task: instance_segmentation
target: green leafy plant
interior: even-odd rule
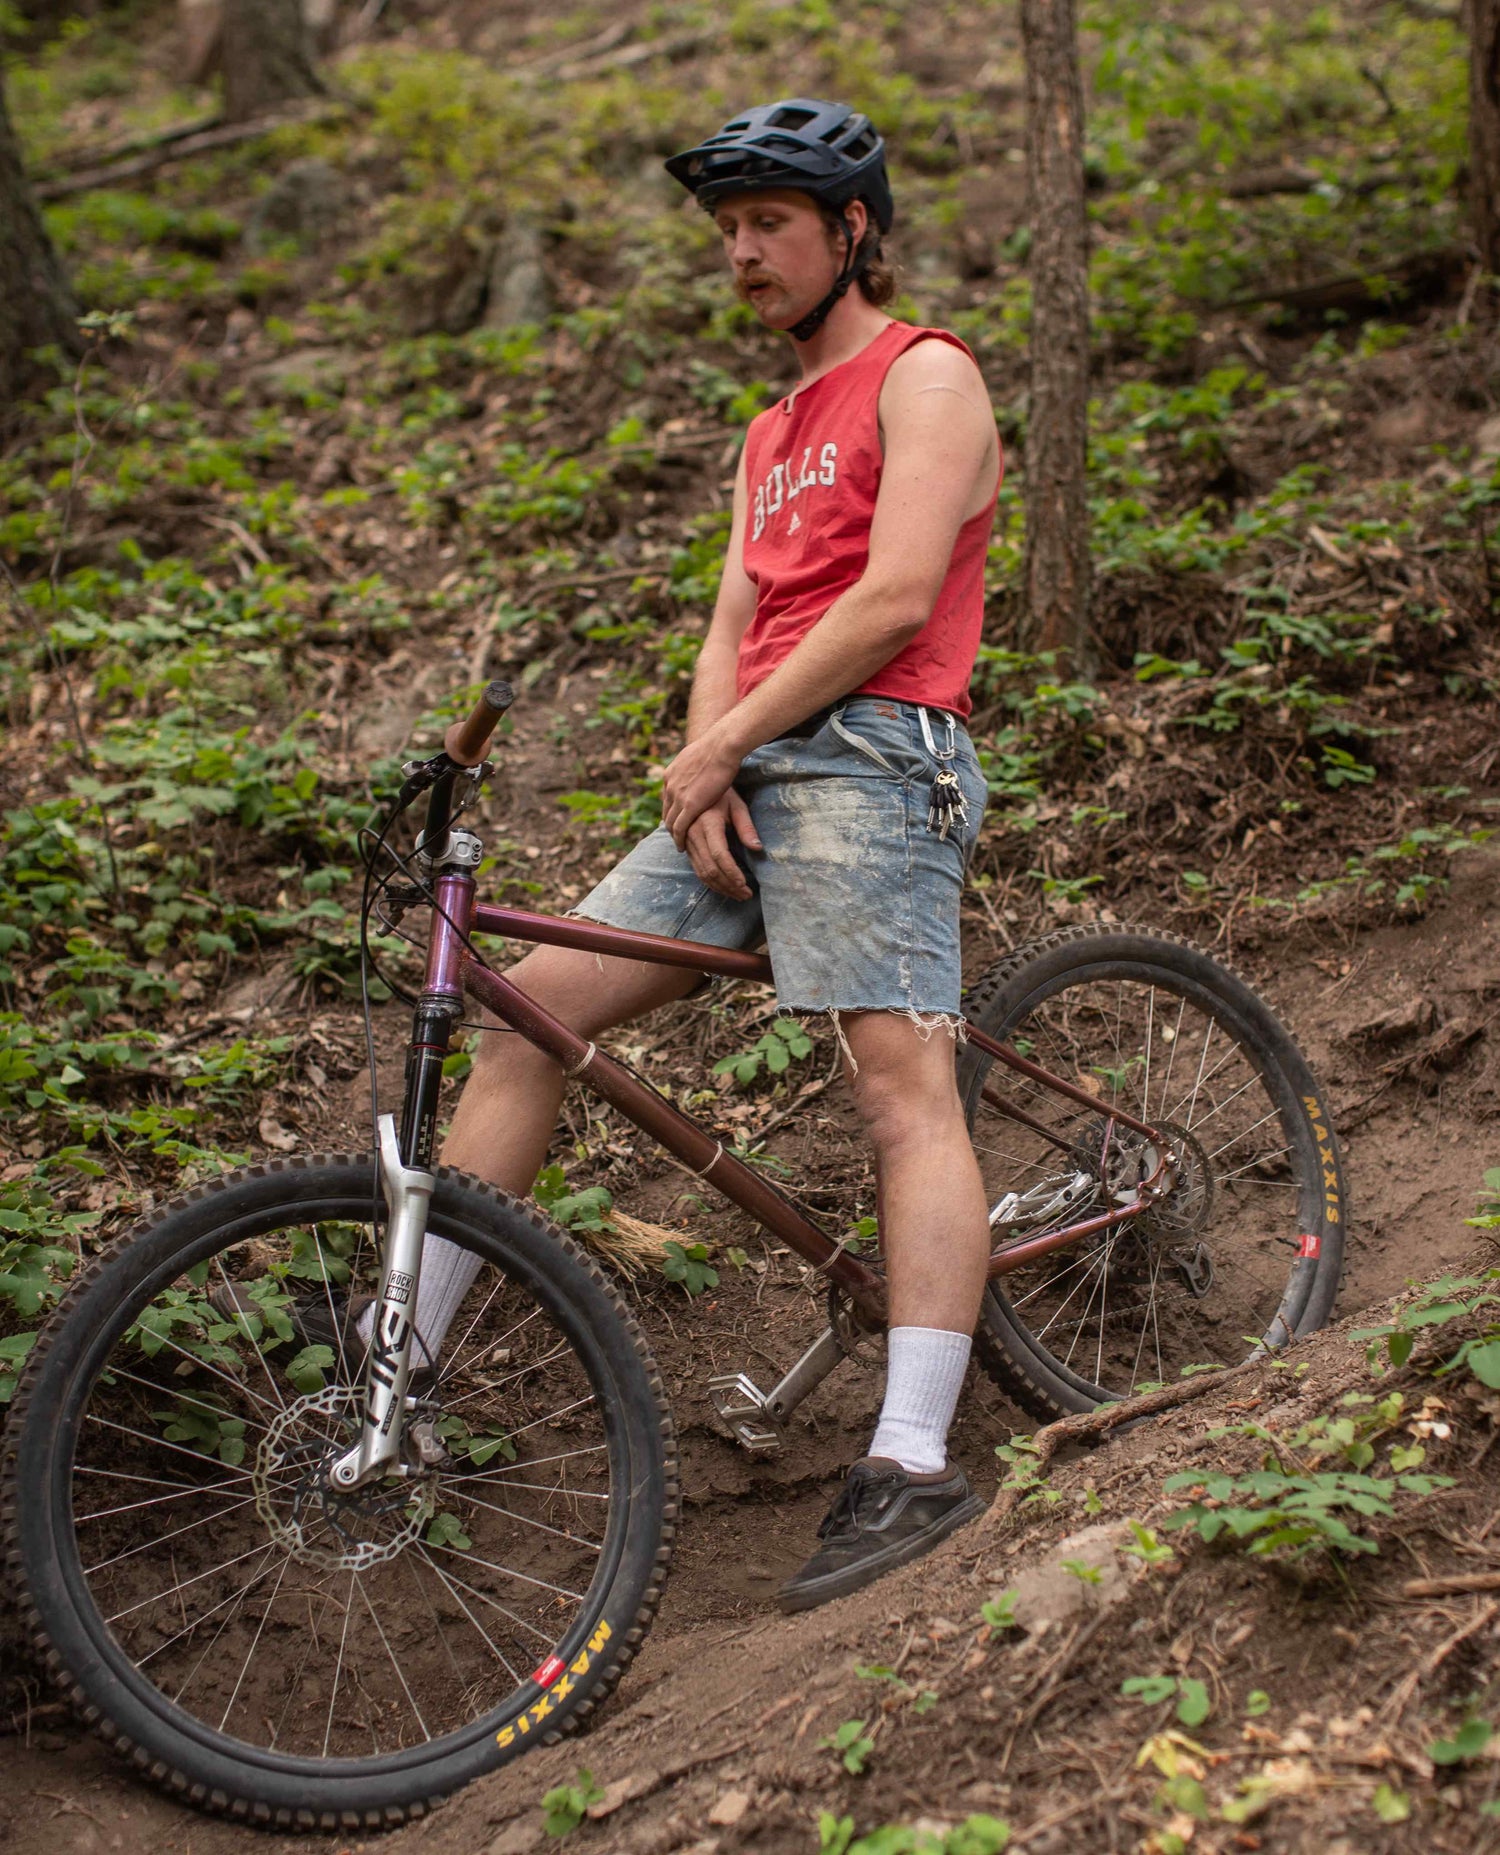
[[[1391,1475],[1363,1474],[1375,1461],[1376,1443],[1396,1427],[1405,1404],[1398,1393],[1377,1401],[1359,1393],[1344,1398],[1345,1416],[1319,1415],[1283,1437],[1253,1422],[1211,1430],[1209,1436],[1238,1435],[1253,1437],[1268,1445],[1260,1469],[1239,1477],[1220,1471],[1184,1471],[1167,1478],[1164,1492],[1197,1491],[1199,1499],[1165,1518],[1163,1530],[1192,1530],[1208,1544],[1225,1534],[1259,1556],[1286,1549],[1295,1555],[1318,1549],[1375,1554],[1378,1543],[1356,1530],[1345,1516],[1390,1517],[1397,1493],[1424,1495],[1451,1484],[1451,1478],[1413,1473],[1397,1467],[1411,1456],[1392,1452]],[[1322,1466],[1331,1458],[1340,1458],[1350,1467],[1330,1469]]]
[[[1039,1459],[1039,1450],[1033,1438],[1022,1435],[1013,1435],[1007,1444],[995,1445],[995,1455],[1011,1471],[1001,1485],[1003,1489],[1013,1489],[1019,1491],[1020,1505],[1029,1505],[1039,1501],[1054,1505],[1063,1498],[1061,1494],[1047,1485],[1044,1470]]]
[[[554,1220],[565,1228],[595,1231],[610,1229],[609,1213],[612,1208],[612,1194],[602,1186],[585,1187],[575,1192],[569,1189],[564,1168],[552,1162],[540,1171],[534,1187],[534,1196]]]
[[[1474,1227],[1485,1229],[1500,1229],[1500,1169],[1489,1169],[1483,1176],[1483,1189],[1480,1194],[1478,1211],[1474,1217],[1465,1221]]]
[[[1206,1685],[1197,1678],[1167,1675],[1129,1677],[1121,1685],[1121,1694],[1128,1698],[1136,1698],[1148,1705],[1155,1705],[1176,1698],[1175,1716],[1184,1726],[1197,1727],[1208,1719],[1213,1710]]]
[[[1479,1276],[1458,1277],[1446,1276],[1424,1287],[1399,1310],[1394,1320],[1379,1326],[1357,1330],[1350,1338],[1369,1343],[1368,1356],[1374,1363],[1383,1340],[1391,1367],[1404,1366],[1412,1355],[1419,1332],[1479,1316],[1483,1310],[1500,1307],[1500,1270],[1490,1270]],[[1440,1376],[1465,1369],[1489,1388],[1500,1388],[1500,1320],[1486,1318],[1480,1332],[1464,1340],[1458,1348],[1434,1370]]]
[[[1007,1632],[1020,1627],[1015,1614],[1016,1592],[1007,1590],[995,1598],[987,1600],[981,1605],[980,1613],[982,1621],[995,1633]]]
[[[842,1723],[831,1733],[818,1741],[819,1746],[833,1751],[846,1772],[855,1776],[863,1774],[874,1747],[874,1738],[868,1734],[866,1720],[849,1720]]]
[[[764,1071],[773,1076],[781,1076],[794,1061],[803,1061],[811,1052],[814,1044],[799,1021],[779,1016],[767,1031],[749,1048],[721,1059],[713,1065],[713,1074],[730,1076],[735,1084],[742,1088],[749,1088]]]
[[[1001,1855],[1011,1840],[1007,1822],[986,1814],[975,1814],[942,1833],[903,1825],[884,1825],[856,1838],[853,1817],[837,1817],[824,1810],[818,1818],[819,1855]]]
[[[1427,1751],[1434,1764],[1441,1766],[1451,1766],[1469,1762],[1483,1755],[1495,1731],[1491,1723],[1476,1717],[1471,1717],[1465,1720],[1451,1739],[1437,1739],[1428,1745]]]
[[[890,1702],[908,1709],[913,1714],[921,1718],[937,1704],[939,1697],[935,1690],[924,1688],[917,1688],[903,1680],[894,1668],[884,1664],[865,1664],[855,1663],[855,1673],[860,1679],[887,1683],[891,1690]]]
[[[543,1827],[548,1836],[560,1839],[572,1833],[583,1821],[590,1807],[603,1799],[604,1793],[587,1767],[581,1767],[574,1783],[560,1785],[545,1793],[542,1799]]]
[[[709,1249],[702,1241],[686,1244],[671,1239],[662,1243],[662,1272],[667,1280],[677,1283],[690,1298],[718,1285],[719,1273],[708,1261]]]
[[[1130,1518],[1126,1523],[1131,1535],[1130,1540],[1122,1543],[1119,1550],[1129,1556],[1136,1557],[1149,1567],[1170,1562],[1174,1557],[1172,1549],[1161,1542],[1155,1532]]]
[[[433,1514],[426,1531],[427,1544],[440,1547],[449,1547],[460,1552],[469,1550],[473,1543],[457,1517],[451,1513],[441,1510]]]
[[[476,1431],[458,1413],[450,1413],[438,1420],[437,1431],[451,1455],[465,1459],[476,1467],[482,1467],[497,1455],[507,1462],[517,1461],[517,1451],[508,1434],[498,1424],[488,1423]]]

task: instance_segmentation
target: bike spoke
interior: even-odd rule
[[[250,1646],[244,1657],[239,1675],[219,1722],[219,1732],[223,1732],[234,1707],[244,1680],[264,1632],[266,1622],[275,1603],[291,1560],[285,1559],[270,1596],[267,1600]]]
[[[457,1582],[449,1577],[440,1566],[428,1559],[427,1563],[454,1601],[464,1613],[473,1628],[483,1641],[493,1657],[505,1667],[512,1680],[519,1683],[521,1677],[513,1666],[486,1631],[465,1602]]]
[[[179,1596],[182,1591],[251,1557],[258,1551],[267,1550],[263,1541],[230,1558],[184,1580],[177,1580],[152,1596],[141,1600],[123,1610],[106,1617],[105,1622],[112,1624],[150,1605],[158,1603],[171,1594]]]
[[[499,1470],[483,1470],[464,1473],[454,1481],[455,1490],[461,1490],[471,1483],[498,1479],[525,1469],[530,1469],[550,1463],[587,1455],[597,1454],[607,1450],[608,1444],[600,1443],[552,1455],[529,1459]]]
[[[1059,1168],[1038,1132],[979,1107],[972,1139],[989,1206],[1017,1200],[996,1236],[1064,1235],[1098,1208],[1111,1208],[1150,1176],[1155,1162],[1145,1141],[1108,1118],[1118,1106],[1176,1137],[1177,1163],[1149,1201],[1102,1239],[1096,1234],[1013,1271],[996,1284],[1025,1333],[1064,1370],[1081,1371],[1113,1395],[1125,1395],[1152,1370],[1164,1381],[1185,1364],[1230,1363],[1243,1350],[1227,1336],[1263,1332],[1282,1293],[1275,1242],[1296,1243],[1304,1166],[1270,1071],[1225,1015],[1144,963],[1139,976],[1065,982],[999,1033],[1056,1074],[1098,1088],[1098,1108],[1090,1115],[1028,1079],[1016,1089],[1016,1105],[1066,1141],[1078,1167],[1097,1180],[1092,1192],[1058,1212],[1039,1194],[1033,1210],[1024,1201]]]
[[[432,1569],[446,1582],[451,1581],[464,1591],[488,1605],[520,1628],[532,1634],[548,1647],[553,1645],[555,1638],[517,1614],[502,1603],[491,1594],[481,1591],[459,1579],[456,1574],[447,1571],[430,1559],[430,1551],[424,1548],[422,1555],[432,1565]]]
[[[478,1397],[497,1392],[510,1383],[540,1369],[566,1354],[568,1349],[565,1343],[560,1343],[553,1351],[534,1361],[530,1362],[502,1378],[485,1383],[459,1397],[446,1399],[443,1407],[446,1412],[450,1412]]]
[[[74,1515],[74,1525],[82,1525],[88,1522],[167,1503],[188,1496],[201,1497],[213,1494],[228,1487],[229,1483],[214,1483],[201,1487],[189,1484],[175,1485],[161,1482],[155,1478],[119,1475],[117,1471],[98,1470],[79,1466],[75,1472],[82,1474],[109,1475],[147,1485],[175,1486],[174,1493]]]
[[[473,1505],[504,1516],[566,1540],[570,1543],[597,1554],[602,1550],[602,1542],[595,1542],[517,1513],[513,1510],[480,1500],[477,1496],[467,1496]]]
[[[343,1616],[338,1653],[336,1659],[322,1748],[322,1757],[328,1757],[340,1683],[344,1667],[350,1618],[352,1613],[355,1582],[355,1575],[351,1570],[348,1588],[343,1606]]]
[[[586,1595],[481,1558],[471,1550],[462,1551],[450,1546],[429,1542],[429,1549],[453,1553],[466,1564],[479,1565],[504,1576],[582,1603]]]
[[[355,1584],[405,1696],[424,1740],[430,1740],[431,1736],[416,1701],[412,1695],[399,1659],[393,1651],[381,1625],[379,1617],[365,1589],[363,1579],[356,1573]]]
[[[131,1436],[150,1445],[153,1449],[163,1449],[184,1456],[200,1465],[207,1466],[211,1461],[215,1467],[225,1466],[202,1453],[113,1421],[91,1411],[87,1415],[87,1421],[92,1424]],[[231,1467],[231,1474],[237,1479],[250,1482],[253,1478],[249,1471],[236,1470]]]
[[[121,1563],[143,1551],[149,1550],[191,1532],[204,1525],[219,1521],[236,1511],[251,1504],[255,1497],[248,1495],[241,1497],[230,1507],[212,1515],[201,1516],[169,1532],[151,1537],[106,1559],[82,1568],[85,1576],[91,1576],[112,1566]]]
[[[175,1642],[201,1628],[208,1618],[228,1606],[228,1613],[221,1621],[207,1644],[172,1697],[175,1702],[180,1702],[195,1678],[204,1661],[218,1641],[248,1594],[276,1569],[277,1561],[273,1548],[266,1545],[266,1559],[251,1579],[207,1611],[202,1613],[147,1655],[139,1659],[135,1664],[138,1669],[144,1669],[153,1658]]]

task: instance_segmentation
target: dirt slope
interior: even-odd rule
[[[1123,1678],[1177,1668],[1209,1683],[1218,1710],[1199,1735],[1220,1762],[1198,1759],[1213,1797],[1271,1764],[1287,1794],[1251,1826],[1198,1830],[1194,1847],[1297,1850],[1342,1833],[1349,1848],[1479,1849],[1496,1829],[1474,1813],[1486,1780],[1438,1784],[1424,1753],[1451,1697],[1482,1693],[1500,1670],[1490,1599],[1413,1603],[1398,1594],[1413,1570],[1484,1567],[1496,1488],[1488,1417],[1465,1406],[1441,1469],[1483,1457],[1463,1488],[1425,1503],[1377,1558],[1320,1581],[1197,1549],[1163,1573],[1106,1554],[1115,1602],[1094,1612],[1095,1589],[1061,1576],[1085,1607],[1038,1638],[990,1645],[979,1637],[978,1606],[1082,1528],[1161,1519],[1163,1477],[1186,1463],[1225,1462],[1250,1445],[1203,1443],[1205,1429],[1235,1412],[1325,1408],[1365,1381],[1362,1353],[1337,1328],[1309,1343],[1303,1379],[1269,1372],[1070,1460],[1053,1475],[1061,1503],[1028,1509],[998,1530],[982,1523],[872,1596],[791,1621],[773,1611],[774,1586],[799,1560],[842,1465],[861,1449],[880,1385],[874,1372],[851,1367],[822,1390],[780,1458],[749,1460],[718,1433],[702,1387],[713,1370],[789,1363],[821,1316],[785,1258],[769,1255],[766,1270],[690,1307],[665,1286],[647,1292],[644,1312],[682,1423],[687,1514],[674,1580],[647,1649],[593,1733],[527,1757],[384,1846],[457,1855],[488,1846],[503,1855],[541,1843],[540,1795],[587,1765],[618,1808],[577,1832],[578,1849],[812,1850],[819,1807],[852,1815],[856,1826],[982,1811],[1008,1817],[1025,1847],[1128,1848],[1168,1818],[1152,1804],[1162,1777],[1135,1753],[1169,1708],[1130,1710],[1117,1696]],[[1500,857],[1483,850],[1455,860],[1453,891],[1422,920],[1353,936],[1233,949],[1294,1025],[1342,1113],[1356,1215],[1341,1306],[1346,1328],[1409,1279],[1432,1277],[1474,1255],[1473,1186],[1492,1152],[1498,1061],[1488,1026],[1500,988]],[[13,1855],[93,1855],[146,1848],[217,1855],[245,1833],[189,1814],[138,1786],[41,1696],[16,1738],[0,1741],[0,1840]],[[1031,1425],[979,1379],[971,1385],[959,1450],[973,1473],[992,1478],[994,1444]],[[882,1720],[866,1776],[844,1776],[821,1740],[846,1719]],[[1379,1782],[1412,1795],[1410,1822],[1387,1828],[1369,1810]],[[907,1690],[856,1675],[855,1663],[897,1666]],[[1269,1692],[1272,1710],[1239,1730],[1246,1694]],[[356,1137],[358,1114],[348,1106],[317,1135]],[[899,1697],[929,1689],[940,1698],[922,1713]],[[273,1849],[326,1846],[268,1838]]]

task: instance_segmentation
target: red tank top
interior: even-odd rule
[[[898,356],[921,340],[938,339],[970,351],[950,332],[893,322],[859,353],[753,420],[747,436],[748,509],[743,554],[745,570],[758,589],[755,614],[741,641],[736,681],[741,700],[777,667],[838,598],[866,572],[871,524],[882,475],[883,455],[877,417],[879,395],[888,369]],[[985,565],[999,482],[994,497],[959,529],[947,573],[928,622],[918,635],[850,695],[881,695],[967,716],[973,707],[967,690],[981,635]]]

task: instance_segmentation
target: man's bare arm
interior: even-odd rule
[[[734,486],[732,525],[713,617],[698,658],[689,703],[686,736],[688,743],[707,733],[734,708],[737,698],[737,670],[740,641],[755,612],[756,589],[743,567],[743,541],[748,503],[747,457],[742,449]],[[730,785],[720,798],[697,816],[679,846],[687,852],[700,879],[711,889],[734,899],[749,899],[750,888],[729,847],[728,832],[753,849],[761,848],[747,806]]]

